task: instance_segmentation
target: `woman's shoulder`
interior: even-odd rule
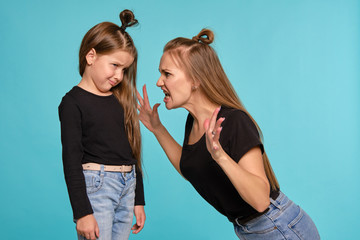
[[[219,117],[225,117],[225,119],[233,120],[235,121],[243,119],[247,120],[250,119],[250,118],[246,112],[240,109],[233,108],[224,106],[221,106],[221,109],[219,113]]]
[[[229,131],[233,133],[237,131],[241,131],[243,132],[246,128],[246,131],[253,131],[257,133],[258,131],[256,126],[254,122],[247,112],[243,110],[239,109],[232,108],[226,107],[222,107],[222,108],[219,114],[219,117],[225,117],[225,119],[222,125],[225,128]]]

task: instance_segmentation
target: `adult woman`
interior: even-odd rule
[[[156,137],[174,167],[181,174],[191,183],[201,196],[234,224],[236,234],[241,239],[319,239],[317,229],[309,216],[282,193],[264,150],[261,140],[261,132],[256,123],[242,105],[226,75],[214,50],[208,45],[213,42],[214,36],[212,31],[204,29],[192,39],[180,38],[173,39],[165,45],[159,68],[161,75],[156,85],[163,90],[165,96],[164,100],[167,109],[182,107],[189,111],[185,129],[183,148],[172,138],[160,121],[157,110],[159,104],[155,104],[153,109],[150,105],[145,86],[143,90],[144,99],[138,94],[140,118],[142,122]]]

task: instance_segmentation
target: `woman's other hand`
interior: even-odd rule
[[[161,124],[158,113],[158,108],[160,104],[161,103],[156,103],[152,108],[150,105],[146,88],[146,84],[143,87],[143,99],[138,91],[137,90],[138,105],[137,107],[139,111],[139,118],[140,120],[144,125],[147,129],[154,133],[154,132]]]
[[[204,122],[205,133],[206,139],[206,145],[208,150],[212,157],[215,161],[220,161],[221,157],[226,155],[226,154],[222,148],[219,141],[220,135],[222,129],[221,125],[222,123],[225,119],[224,117],[220,118],[217,121],[217,116],[220,110],[220,106],[219,108],[216,108],[212,115],[210,119],[206,119]]]

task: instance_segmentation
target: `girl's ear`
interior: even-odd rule
[[[94,62],[96,58],[96,52],[94,48],[93,48],[87,53],[86,58],[86,60],[88,65],[92,65]]]

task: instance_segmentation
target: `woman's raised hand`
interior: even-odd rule
[[[139,118],[140,120],[144,125],[147,129],[154,133],[154,132],[161,124],[157,110],[160,104],[161,103],[156,103],[152,108],[150,105],[146,88],[146,85],[143,86],[143,99],[138,91],[137,92],[138,103],[137,107],[139,111]]]
[[[212,115],[210,119],[206,119],[204,122],[205,133],[206,139],[206,145],[208,150],[212,157],[215,161],[219,161],[221,157],[225,154],[226,154],[222,148],[219,141],[220,135],[222,129],[221,125],[222,123],[225,119],[224,117],[220,118],[217,121],[217,116],[220,110],[220,106],[219,108],[216,108]]]

